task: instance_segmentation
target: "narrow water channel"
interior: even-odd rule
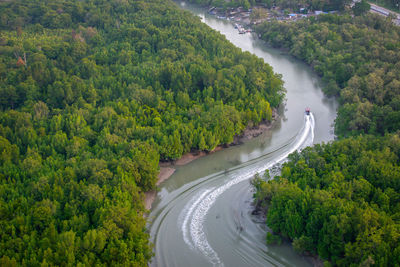
[[[150,230],[152,241],[155,245],[155,255],[151,266],[311,266],[310,260],[296,254],[289,244],[275,245],[265,245],[266,226],[251,214],[251,202],[252,194],[249,179],[257,172],[263,171],[282,161],[290,153],[313,143],[327,142],[333,139],[333,123],[336,116],[337,104],[334,99],[325,98],[321,90],[322,83],[309,67],[295,59],[267,46],[250,33],[239,35],[231,22],[208,15],[203,9],[186,4],[180,6],[201,17],[203,22],[226,36],[228,40],[243,50],[255,54],[273,67],[274,71],[281,74],[285,84],[287,99],[280,112],[280,117],[271,130],[239,146],[234,146],[217,152],[196,160],[184,166],[176,166],[176,171],[170,179],[161,184],[160,190],[149,217],[151,221]],[[310,116],[303,115],[305,107],[310,107],[312,112]]]

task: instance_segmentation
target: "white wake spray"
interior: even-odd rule
[[[200,201],[202,201],[205,196],[211,191],[215,188],[210,188],[212,189],[208,189],[201,193],[201,192],[195,195],[192,199],[195,202],[189,202],[187,203],[182,211],[179,216],[178,222],[183,224],[182,225],[182,230],[184,242],[193,250],[194,246],[188,236],[188,224],[189,220],[193,213],[193,211]]]
[[[259,173],[271,168],[276,164],[281,163],[286,159],[288,155],[307,146],[312,144],[314,137],[314,126],[315,124],[313,115],[311,112],[310,115],[305,117],[305,124],[302,130],[298,135],[291,148],[279,156],[274,160],[269,162],[264,165],[254,167],[247,172],[239,176],[215,189],[211,188],[200,194],[198,194],[191,199],[182,211],[179,217],[184,219],[180,220],[183,237],[186,244],[192,249],[200,251],[214,266],[224,266],[218,255],[209,244],[203,228],[205,218],[208,212],[219,196],[232,186],[251,178],[257,173]],[[188,234],[190,234],[190,240],[188,235]]]

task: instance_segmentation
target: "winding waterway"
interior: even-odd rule
[[[281,74],[285,84],[287,99],[280,112],[280,117],[271,130],[239,146],[230,147],[194,161],[184,166],[178,166],[173,176],[162,184],[149,218],[151,222],[150,229],[151,238],[155,246],[155,256],[152,262],[152,266],[311,266],[310,260],[296,254],[289,244],[267,246],[265,242],[266,227],[258,218],[251,215],[251,203],[252,193],[249,180],[256,172],[260,172],[284,161],[288,154],[313,143],[327,142],[333,139],[333,124],[336,114],[337,105],[335,100],[325,98],[321,90],[321,82],[308,66],[274,49],[269,48],[252,34],[239,35],[230,22],[210,16],[202,9],[187,5],[181,6],[201,17],[203,22],[225,35],[228,40],[244,51],[248,51],[263,59],[274,68],[274,71]],[[304,109],[307,105],[312,111],[310,116],[304,115]]]

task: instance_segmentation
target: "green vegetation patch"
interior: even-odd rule
[[[396,132],[400,127],[400,28],[394,25],[390,18],[386,18],[373,14],[353,18],[349,15],[325,15],[314,18],[301,20],[295,23],[287,23],[275,22],[265,23],[257,27],[257,31],[263,38],[274,46],[288,49],[291,54],[311,65],[327,84],[323,90],[329,95],[339,96],[340,106],[335,126],[335,131],[338,136],[356,135],[362,133],[377,134],[382,135],[389,132]]]
[[[397,134],[378,138],[371,136],[344,139],[330,144],[320,145],[307,148],[300,153],[295,153],[289,156],[289,161],[283,165],[281,175],[267,182],[259,177],[255,178],[252,182],[256,190],[254,197],[258,207],[267,212],[267,225],[274,231],[293,241],[293,246],[296,251],[313,255],[318,254],[320,258],[330,261],[333,265],[344,266],[370,265],[374,263],[378,266],[398,266],[400,258],[400,138]],[[275,241],[270,233],[266,241]]]
[[[228,144],[247,126],[271,119],[272,110],[283,100],[282,80],[263,61],[235,47],[219,34],[200,23],[200,19],[180,10],[170,1],[89,0],[85,1],[63,0],[52,1],[19,0],[0,3],[0,258],[0,265],[47,266],[105,265],[114,266],[146,266],[152,254],[145,227],[143,192],[154,189],[157,178],[159,161],[176,159],[193,149],[210,151],[220,144]]]
[[[339,97],[340,105],[335,125],[335,132],[340,138],[354,136],[324,145],[316,145],[301,152],[289,155],[289,162],[284,164],[281,175],[268,183],[259,177],[252,182],[256,190],[254,197],[257,205],[267,213],[267,224],[274,232],[292,240],[294,249],[299,252],[318,256],[327,261],[327,265],[350,266],[397,266],[400,261],[400,152],[398,132],[400,128],[400,28],[393,25],[391,19],[372,14],[364,14],[363,8],[358,7],[353,11],[361,16],[354,17],[347,15],[324,15],[291,23],[272,22],[263,24],[257,27],[257,32],[273,46],[287,49],[289,53],[310,64],[326,83],[324,90],[326,94]],[[267,241],[273,240],[273,236],[269,234]]]

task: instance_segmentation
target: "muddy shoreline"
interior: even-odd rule
[[[159,185],[170,177],[171,177],[175,170],[174,166],[182,166],[187,164],[199,158],[223,149],[232,146],[239,145],[258,136],[272,128],[273,125],[279,117],[277,110],[273,108],[272,113],[272,117],[271,121],[262,121],[259,125],[246,128],[241,135],[235,136],[234,140],[231,144],[227,145],[219,145],[213,150],[209,152],[201,151],[192,151],[183,155],[179,160],[172,161],[159,162],[160,170],[158,177],[157,186]],[[150,210],[155,199],[157,195],[157,189],[145,192],[145,209]]]

